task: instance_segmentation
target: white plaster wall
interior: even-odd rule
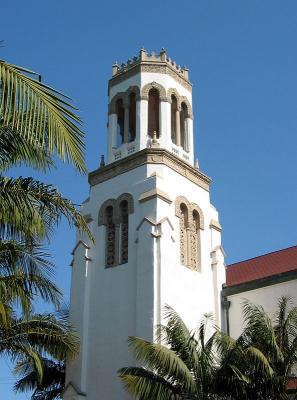
[[[88,311],[89,303],[88,305],[89,298],[88,294],[89,286],[89,262],[85,260],[88,251],[83,244],[79,244],[74,253],[72,271],[70,305],[71,303],[70,312],[70,320],[75,322],[75,327],[80,340],[80,351],[78,357],[74,360],[69,361],[68,364],[66,378],[66,382],[72,380],[82,391],[86,389],[86,382],[85,378],[86,368],[86,361],[87,352],[85,351],[86,341],[88,333]]]
[[[274,285],[268,286],[234,295],[228,296],[228,300],[231,302],[229,310],[229,318],[230,334],[233,338],[237,338],[241,334],[243,326],[242,307],[242,303],[245,298],[255,304],[262,305],[266,311],[272,316],[275,311],[277,307],[277,302],[280,297],[284,295],[291,296],[294,303],[297,304],[297,280],[293,280]]]
[[[88,326],[84,328],[88,338],[82,342],[82,357],[87,361],[85,373],[87,400],[97,400],[100,392],[100,400],[128,399],[117,376],[117,371],[120,367],[129,366],[135,363],[127,345],[128,336],[135,335],[154,340],[154,326],[162,320],[162,310],[165,304],[171,305],[184,319],[191,329],[195,327],[204,312],[216,312],[216,297],[214,293],[211,252],[221,239],[212,240],[209,224],[211,220],[217,220],[217,211],[211,206],[208,192],[164,165],[149,164],[142,166],[90,188],[90,200],[84,204],[83,214],[91,214],[93,219],[92,228],[97,243],[87,252],[90,258],[88,275],[90,284],[87,299],[89,306],[82,308],[81,301],[84,289],[82,271],[85,267],[78,264],[73,267],[71,303],[71,319],[81,332],[83,324],[87,322]],[[129,216],[129,263],[108,269],[104,267],[105,228],[98,225],[98,215],[101,204],[109,198],[116,198],[127,191],[133,195],[135,212]],[[205,228],[201,233],[202,265],[200,272],[192,271],[179,263],[179,220],[175,215],[175,197],[184,195],[191,202],[196,202],[203,211]],[[139,203],[140,194],[156,187],[167,193],[172,200],[171,205],[158,198]],[[83,379],[76,371],[81,371],[82,362],[78,358],[77,363],[67,373],[67,379],[79,386]],[[155,227],[146,221],[139,225],[145,218],[158,222],[165,218],[170,219]],[[81,313],[88,314],[82,317]]]

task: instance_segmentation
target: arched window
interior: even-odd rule
[[[119,207],[120,209],[120,263],[123,264],[128,262],[128,243],[129,221],[128,214],[129,216],[128,209],[128,204],[127,200],[122,200]]]
[[[135,140],[136,134],[136,94],[132,92],[129,96],[129,141],[131,142]]]
[[[108,206],[105,210],[106,232],[106,267],[110,267],[115,265],[115,245],[116,233],[114,219],[114,211],[112,206]]]
[[[123,105],[123,101],[122,99],[118,99],[116,103],[117,124],[117,146],[121,145],[124,141],[124,129],[125,111]]]
[[[188,142],[187,133],[186,118],[188,113],[187,111],[187,107],[185,103],[182,103],[181,105],[180,118],[180,131],[181,141],[181,145],[185,151],[188,151]]]
[[[177,104],[177,100],[175,96],[173,94],[171,97],[171,138],[173,143],[176,144],[177,142],[176,122]]]
[[[133,196],[129,193],[123,193],[116,199],[108,199],[100,207],[98,218],[98,226],[105,226],[105,267],[112,267],[129,262],[128,261],[129,233],[129,214],[134,213],[134,203]]]
[[[180,206],[180,258],[181,264],[186,265],[188,265],[188,234],[187,230],[188,226],[188,209],[186,205],[182,203]]]
[[[190,228],[190,265],[192,269],[197,270],[200,268],[200,219],[199,214],[197,210],[193,210],[192,215],[192,220]]]
[[[153,134],[156,130],[157,137],[159,137],[159,113],[160,99],[159,92],[155,89],[154,88],[149,91],[148,98],[148,135],[153,138]]]
[[[175,202],[175,214],[180,220],[180,263],[196,271],[201,268],[201,245],[200,234],[204,227],[204,219],[203,214],[199,206],[195,203],[191,203],[183,196],[178,196]]]

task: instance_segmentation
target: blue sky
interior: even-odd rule
[[[5,47],[0,50],[0,58],[42,73],[43,81],[73,97],[85,124],[87,153],[86,157],[89,170],[95,169],[99,164],[100,155],[106,151],[107,84],[114,61],[122,62],[135,55],[143,45],[149,51],[157,51],[164,47],[172,59],[190,68],[190,79],[193,83],[193,103],[196,152],[202,170],[213,179],[211,194],[213,204],[218,208],[223,229],[223,243],[229,263],[297,244],[297,185],[296,151],[297,147],[297,2],[293,0],[280,1],[270,0],[191,0],[186,2],[161,0],[141,1],[88,1],[66,0],[46,2],[20,0],[1,4],[0,39],[5,40]],[[54,236],[51,248],[57,265],[58,282],[68,298],[70,278],[70,253],[74,245],[74,233],[63,223]],[[64,194],[80,204],[88,194],[87,178],[78,175],[68,166],[59,165],[58,169],[42,177],[44,181],[55,184]],[[7,400],[14,399],[8,379],[9,373],[1,364],[0,393]],[[31,171],[21,170],[15,172],[27,176]]]

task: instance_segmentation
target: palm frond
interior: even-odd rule
[[[48,400],[52,400],[60,397],[64,389],[65,375],[65,366],[64,362],[52,360],[46,358],[42,358],[43,377],[41,381],[40,380],[34,364],[31,359],[26,358],[18,362],[14,370],[15,374],[20,377],[13,387],[16,393],[31,391],[34,391],[32,395],[32,399]]]
[[[182,400],[181,392],[180,388],[159,375],[151,371],[144,369],[146,368],[127,367],[119,370],[119,375],[125,387],[130,394],[142,400]]]
[[[32,71],[10,64],[4,61],[0,60],[0,116],[2,126],[10,126],[34,145],[39,143],[47,155],[51,155],[55,154],[64,161],[71,162],[80,171],[85,172],[83,133],[80,128],[81,120],[74,112],[74,107],[67,101],[67,97],[48,86],[31,77]]]
[[[190,393],[196,392],[196,386],[191,373],[182,359],[178,357],[174,351],[162,345],[155,343],[151,343],[143,339],[136,337],[129,337],[128,342],[134,353],[137,360],[143,362],[145,366],[155,371],[163,376],[178,382],[182,382],[184,388]]]
[[[44,184],[31,178],[9,178],[0,176],[0,235],[4,238],[35,238],[36,236],[41,238],[50,233],[63,216],[67,219],[70,224],[74,224],[79,228],[83,230],[91,237],[92,236],[85,220],[71,201],[65,198],[51,185]]]
[[[1,150],[0,155],[0,171],[5,171],[12,167],[21,166],[31,167],[35,169],[45,171],[54,166],[54,161],[38,142],[32,143],[17,131],[13,130],[11,126],[0,126],[0,146]]]

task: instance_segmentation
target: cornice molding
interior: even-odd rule
[[[90,186],[96,185],[143,165],[150,164],[154,164],[165,165],[191,181],[198,186],[208,191],[211,181],[209,177],[204,174],[166,150],[158,148],[146,148],[120,160],[116,161],[89,173],[88,179]]]
[[[222,226],[219,224],[220,223],[214,220],[211,220],[210,223],[209,227],[212,229],[214,229],[218,231],[219,232],[223,231],[222,230]]]
[[[144,72],[166,74],[170,76],[174,79],[186,89],[192,92],[192,84],[181,74],[173,67],[171,67],[168,63],[164,62],[146,62],[142,61],[134,65],[128,70],[118,74],[109,80],[108,89],[108,94],[111,88],[129,78],[139,73]]]
[[[159,198],[164,201],[171,205],[172,201],[172,200],[168,194],[157,188],[154,188],[150,190],[142,193],[139,198],[138,201],[141,202],[145,202],[152,199],[157,198]]]

